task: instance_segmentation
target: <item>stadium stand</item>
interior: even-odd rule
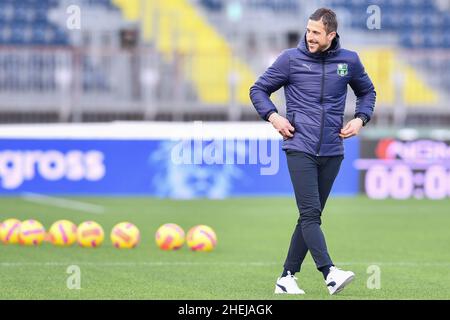
[[[195,84],[202,102],[214,105],[225,105],[230,99],[231,93],[229,81],[232,71],[236,72],[240,82],[237,94],[238,102],[243,103],[248,103],[248,90],[255,76],[243,61],[234,57],[230,46],[227,42],[206,20],[201,17],[194,7],[184,0],[174,0],[172,1],[155,1],[150,3],[142,17],[144,25],[144,32],[148,40],[154,40],[159,51],[163,53],[168,60],[174,52],[188,60],[191,67],[192,80]],[[135,14],[129,15],[129,19],[135,20],[140,17],[136,14],[140,12],[139,6],[141,2],[133,0],[126,0],[122,1],[114,1],[126,12],[134,12]],[[156,27],[151,23],[146,23],[153,18],[154,11],[158,12],[159,23]],[[172,38],[175,31],[176,39]]]
[[[450,30],[450,8],[442,9],[433,1],[411,0],[400,0],[394,1],[380,0],[376,1],[360,0],[352,0],[348,1],[340,0],[329,0],[328,5],[335,8],[344,9],[350,12],[364,12],[369,5],[378,5],[382,13],[382,27],[384,31],[394,33],[398,39],[398,45],[410,51],[417,50],[446,49],[450,49],[450,36],[442,30]],[[425,89],[423,84],[415,83],[411,88],[407,88],[406,98],[409,105],[426,102],[435,103],[437,100],[436,93]],[[447,70],[450,66],[450,56],[444,59],[429,59],[430,57],[425,57],[419,61],[417,67],[427,71],[431,76],[440,70]],[[351,26],[356,29],[367,31],[366,20],[366,16],[362,15],[352,15]],[[439,84],[443,89],[448,91],[450,87],[450,82],[443,79],[442,83]],[[407,77],[410,78],[415,74],[414,68],[409,67],[407,73]]]
[[[57,6],[59,1],[53,0],[26,0],[22,1],[2,0],[0,3],[0,45],[44,45],[48,46],[57,45],[68,45],[68,38],[64,29],[48,20],[48,11]]]
[[[69,114],[58,118],[63,121],[80,121],[86,118],[82,114],[100,112],[134,113],[133,118],[168,119],[190,119],[194,117],[220,119],[256,119],[248,97],[248,89],[257,77],[284,48],[296,46],[302,34],[309,13],[319,5],[334,8],[342,18],[341,29],[345,46],[357,50],[376,86],[378,95],[377,104],[382,112],[389,114],[400,105],[417,113],[426,113],[430,110],[447,115],[450,109],[446,103],[450,86],[450,36],[441,31],[450,28],[450,8],[440,5],[446,1],[396,0],[323,0],[307,1],[285,0],[244,0],[231,2],[220,0],[174,0],[166,1],[144,0],[26,0],[22,1],[0,0],[0,115],[13,110],[44,112],[52,110],[60,114],[60,109],[69,109]],[[67,29],[64,19],[55,19],[55,15],[64,17],[67,5],[78,4],[82,9],[83,30],[79,32]],[[376,31],[367,29],[368,5],[378,5],[381,10],[381,30]],[[273,97],[278,105],[284,105],[282,94],[277,92]],[[126,39],[134,34],[135,39]]]

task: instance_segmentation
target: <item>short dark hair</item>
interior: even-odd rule
[[[337,32],[338,22],[337,23],[337,18],[335,12],[330,9],[326,8],[318,8],[309,18],[309,19],[314,21],[318,21],[322,20],[323,23],[325,27],[325,29],[327,33],[328,34],[332,32]]]

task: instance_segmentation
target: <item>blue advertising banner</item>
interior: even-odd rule
[[[0,143],[0,195],[16,195],[27,192],[47,194],[72,195],[139,195],[186,199],[202,197],[209,198],[223,198],[233,196],[261,196],[292,195],[293,193],[284,153],[281,149],[281,139],[231,139],[225,140],[135,139],[17,139],[1,138]],[[352,166],[359,154],[359,139],[355,137],[345,141],[345,158],[332,192],[335,195],[353,195],[358,193],[358,171]]]

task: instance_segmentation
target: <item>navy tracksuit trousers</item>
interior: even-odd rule
[[[321,157],[302,152],[287,150],[286,152],[288,167],[295,194],[296,201],[300,216],[291,239],[290,246],[284,266],[284,268],[292,273],[298,272],[309,249],[318,269],[325,266],[333,264],[328,252],[323,232],[320,227],[321,223],[321,215],[335,179],[339,171],[344,156]]]

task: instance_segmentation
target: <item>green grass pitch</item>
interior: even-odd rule
[[[306,292],[305,296],[274,295],[274,282],[280,273],[297,217],[295,203],[292,198],[240,198],[224,200],[204,200],[182,201],[142,198],[73,198],[77,200],[102,206],[106,209],[103,214],[88,213],[28,202],[20,198],[0,197],[0,220],[12,217],[23,219],[36,218],[48,229],[52,222],[62,218],[69,219],[78,224],[86,220],[95,220],[105,228],[105,241],[101,247],[94,249],[81,248],[76,245],[68,248],[58,248],[46,243],[38,247],[24,247],[13,245],[0,245],[0,299],[263,299],[450,299],[450,200],[432,201],[428,200],[382,201],[370,200],[364,197],[348,198],[330,198],[323,216],[323,226],[331,257],[337,266],[354,271],[356,275],[355,281],[337,296],[329,296],[321,274],[315,268],[309,254],[298,277],[300,285]],[[207,224],[214,228],[218,237],[218,247],[211,253],[191,252],[185,246],[177,252],[165,252],[158,249],[154,241],[154,233],[162,223],[175,222],[186,230],[197,224]],[[109,233],[113,225],[122,221],[134,222],[141,231],[141,244],[133,250],[119,250],[113,247],[109,239]],[[78,265],[81,270],[81,290],[67,289],[66,282],[70,275],[66,271],[69,265]],[[372,274],[366,273],[371,264],[380,267],[380,289],[368,289],[367,283]]]

